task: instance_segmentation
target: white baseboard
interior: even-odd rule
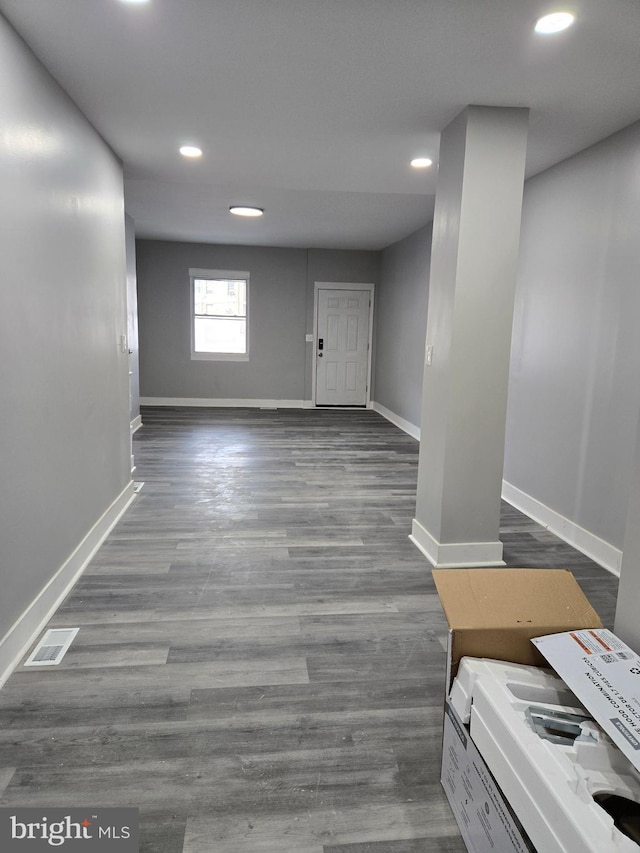
[[[504,500],[553,533],[570,545],[616,576],[620,577],[622,551],[577,524],[506,481],[503,481],[502,496]]]
[[[130,429],[132,435],[142,426],[142,419],[140,413],[130,422]]]
[[[463,568],[498,567],[506,565],[502,559],[502,553],[503,547],[501,541],[491,542],[440,543],[414,518],[410,539],[435,568]]]
[[[109,533],[125,512],[135,497],[133,482],[130,482],[101,517],[93,526],[71,555],[48,582],[7,633],[0,641],[0,688],[19,663],[84,570]]]
[[[195,407],[224,408],[228,407],[239,408],[304,408],[304,401],[300,400],[248,399],[202,398],[176,398],[154,397],[140,397],[140,404],[145,406],[168,407]]]
[[[396,414],[378,402],[372,401],[370,407],[407,434],[419,441],[420,441],[420,428]]]

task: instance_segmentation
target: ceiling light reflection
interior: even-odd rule
[[[35,157],[50,156],[58,151],[62,146],[60,137],[56,134],[37,126],[23,125],[8,128],[0,132],[0,147],[4,148],[11,155],[23,157],[37,156]]]
[[[572,25],[575,19],[574,15],[568,12],[557,12],[542,17],[536,22],[535,31],[541,34],[551,34],[562,31]]]
[[[180,147],[179,152],[183,157],[190,158],[197,158],[201,157],[203,152],[199,147],[191,145],[184,145]]]
[[[238,216],[249,217],[258,217],[263,216],[264,210],[260,208],[249,206],[244,206],[234,205],[229,208],[229,210],[231,213]]]
[[[425,157],[418,157],[410,160],[410,165],[414,168],[418,169],[427,168],[432,165],[433,161],[429,158]]]

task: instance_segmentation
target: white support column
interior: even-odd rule
[[[445,130],[442,136],[434,221],[423,392],[417,504],[411,539],[436,567],[503,565],[499,528],[507,391],[528,125],[528,109],[469,106]]]
[[[640,653],[640,481],[640,423],[634,461],[633,478],[630,492],[621,566],[621,570],[614,629],[615,633],[636,651]]]

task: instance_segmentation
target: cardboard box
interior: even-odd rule
[[[447,697],[460,660],[463,656],[490,658],[531,665],[545,665],[545,660],[530,642],[533,637],[579,628],[600,628],[602,623],[570,572],[565,570],[519,569],[467,569],[433,570],[433,577],[449,627],[441,781],[469,853],[523,853],[535,850],[504,795],[492,776],[465,727]]]
[[[490,772],[469,734],[468,728],[462,724],[449,700],[445,704],[441,782],[455,817],[463,839],[469,853],[537,853]]]
[[[457,670],[458,663],[463,656],[481,657],[538,666],[547,666],[545,659],[530,642],[532,638],[574,629],[602,627],[601,620],[586,598],[572,574],[567,570],[521,569],[499,569],[467,569],[433,570],[433,577],[449,627],[450,648],[448,658],[447,691]]]

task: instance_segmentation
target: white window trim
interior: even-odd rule
[[[191,360],[249,362],[249,348],[250,342],[249,327],[250,271],[232,270],[215,270],[195,268],[189,268],[190,309],[190,338]],[[194,278],[211,279],[246,280],[246,353],[213,353],[196,351],[194,347],[195,334]]]

